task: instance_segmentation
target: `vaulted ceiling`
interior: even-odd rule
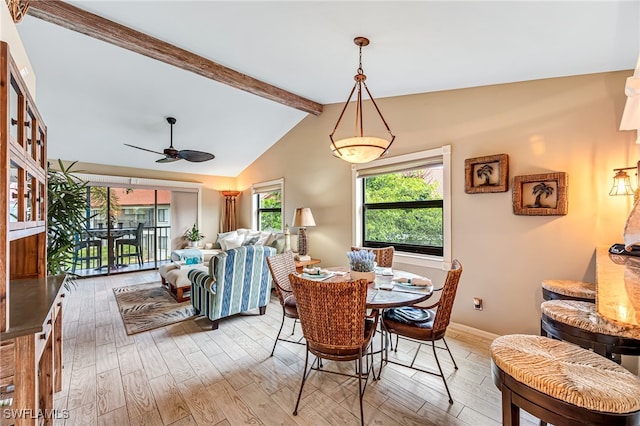
[[[203,57],[262,82],[319,104],[344,103],[352,85],[358,59],[353,37],[363,35],[372,41],[363,51],[363,64],[370,89],[376,98],[555,77],[631,69],[635,67],[640,45],[640,1],[423,1],[335,1],[80,1],[69,4]],[[308,114],[307,113],[37,18],[27,15],[17,27],[37,77],[37,102],[49,130],[49,157],[93,163],[220,176],[236,176]],[[162,156],[128,147],[126,143],[160,152],[170,144],[167,116],[177,117],[173,138],[175,148],[213,152],[217,158],[204,163],[177,162],[155,163]]]

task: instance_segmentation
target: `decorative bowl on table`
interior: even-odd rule
[[[362,272],[358,271],[352,271],[354,270],[350,271],[350,276],[352,280],[365,279],[369,282],[373,282],[375,279],[375,271]]]

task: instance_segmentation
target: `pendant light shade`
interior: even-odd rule
[[[376,159],[385,154],[393,142],[395,138],[380,111],[365,82],[366,76],[363,71],[362,64],[362,47],[369,45],[369,40],[364,37],[355,37],[354,42],[359,48],[359,66],[355,78],[355,83],[344,106],[332,133],[330,134],[331,144],[331,148],[333,155],[350,163],[365,163]],[[389,139],[376,136],[366,136],[364,130],[362,96],[362,89],[363,87],[370,99],[373,106],[389,135]],[[354,93],[356,93],[355,132],[353,136],[337,140],[333,139],[336,132]]]

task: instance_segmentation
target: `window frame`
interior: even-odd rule
[[[251,228],[254,230],[260,230],[260,221],[258,220],[260,212],[280,212],[281,216],[281,229],[277,232],[284,232],[285,221],[284,214],[285,209],[284,178],[254,184],[251,186],[252,194],[252,211]],[[259,203],[259,194],[266,193],[280,191],[281,195],[281,204],[280,209],[274,208],[260,208]]]
[[[406,264],[430,267],[446,270],[450,269],[452,260],[451,245],[451,148],[449,144],[438,148],[392,157],[377,160],[367,163],[352,165],[352,245],[359,246],[366,244],[363,240],[364,232],[364,178],[359,174],[375,169],[383,169],[385,174],[396,171],[407,170],[407,166],[415,163],[436,161],[441,162],[443,169],[442,203],[443,223],[443,240],[442,255],[410,252],[396,249],[393,260]],[[366,245],[372,247],[389,245],[367,241]]]

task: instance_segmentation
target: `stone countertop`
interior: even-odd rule
[[[596,247],[596,276],[597,284],[596,307],[599,314],[622,325],[640,327],[640,257],[610,254],[607,247]]]
[[[58,275],[40,279],[23,279],[10,281],[9,294],[9,326],[7,330],[0,334],[0,340],[6,340],[22,336],[43,332],[43,324],[51,311],[57,298],[64,290],[65,275]]]

